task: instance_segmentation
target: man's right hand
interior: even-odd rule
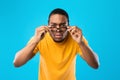
[[[36,29],[34,37],[34,41],[37,43],[44,38],[45,35],[48,31],[48,27],[46,26],[41,26],[37,28]]]
[[[14,60],[14,66],[18,67],[23,65],[24,64],[34,56],[33,51],[35,48],[37,44],[40,40],[44,38],[45,35],[48,30],[48,27],[46,26],[42,26],[37,28],[36,29],[35,34],[33,38],[32,42],[31,42],[22,49],[16,53]]]

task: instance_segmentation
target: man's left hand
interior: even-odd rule
[[[68,30],[70,33],[73,39],[79,44],[81,43],[82,39],[82,30],[75,26],[68,26],[68,28],[67,26]]]

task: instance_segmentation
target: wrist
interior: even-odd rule
[[[82,44],[84,41],[83,40],[83,36],[81,34],[80,42],[79,40],[78,44]]]
[[[38,44],[40,40],[34,37],[33,39],[33,43],[36,44]]]
[[[82,40],[77,44],[81,45],[84,44],[84,41]]]

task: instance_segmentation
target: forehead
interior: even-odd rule
[[[50,23],[66,23],[67,21],[67,17],[63,15],[59,14],[54,14],[50,16]]]

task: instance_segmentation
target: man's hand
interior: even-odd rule
[[[44,38],[44,37],[48,30],[48,27],[46,26],[41,26],[37,28],[36,29],[34,37],[34,41],[37,43]]]
[[[69,31],[72,37],[79,45],[81,49],[82,53],[81,57],[92,67],[96,69],[99,67],[99,61],[96,55],[90,48],[90,47],[85,45],[83,41],[82,43],[82,31],[78,28],[75,26],[70,26],[72,27],[68,27],[68,31]]]
[[[73,39],[79,44],[81,43],[82,39],[82,33],[81,29],[80,29],[75,26],[70,26],[72,27],[68,26],[68,28],[67,26],[68,30],[70,33]]]
[[[35,34],[32,41],[22,49],[16,53],[14,61],[14,65],[17,67],[22,66],[24,64],[34,56],[34,53],[33,52],[36,46],[40,40],[44,38],[45,35],[48,30],[48,27],[46,26],[42,26],[37,28],[36,29]]]

